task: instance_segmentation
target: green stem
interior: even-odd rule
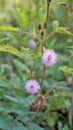
[[[47,14],[46,21],[48,24],[48,20],[50,11],[50,4],[51,0],[47,0]]]
[[[41,50],[43,56],[43,52],[44,40],[42,36],[42,41]]]
[[[47,13],[46,22],[48,23],[49,11],[49,3],[47,3]]]
[[[43,82],[45,77],[46,67],[44,65],[43,76],[42,74],[41,86],[41,90],[42,88]]]
[[[43,70],[44,68],[41,81],[41,90],[42,88],[43,82],[45,75],[46,68],[44,64],[43,66]],[[42,43],[41,48],[42,54],[43,56],[43,51],[44,41],[42,36]]]

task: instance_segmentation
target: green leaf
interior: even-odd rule
[[[69,100],[67,98],[64,102],[65,106],[68,108],[69,108],[71,104]]]
[[[20,51],[12,46],[7,44],[8,45],[0,45],[0,50],[1,52],[5,52],[10,53],[19,57],[23,59],[25,59],[25,56],[27,58],[31,58],[32,54],[33,56],[33,51],[28,48],[21,47],[21,50]]]
[[[60,70],[67,74],[71,74],[73,70],[73,69],[65,65],[66,66],[60,67],[59,66],[59,70]]]
[[[73,54],[73,49],[71,49],[70,52],[72,56]],[[73,46],[71,47],[73,48]]]
[[[10,128],[12,123],[13,118],[10,116],[4,116],[0,117],[0,128],[4,130],[6,130],[6,128]]]
[[[20,69],[19,71],[27,71],[28,67],[23,63],[22,62],[15,59],[13,61],[17,69],[21,68]]]
[[[10,53],[19,57],[23,59],[27,59],[25,58],[30,59],[35,59],[40,57],[41,56],[41,52],[34,53],[32,49],[26,48],[25,49],[22,45],[21,48],[21,50],[20,51],[11,45],[6,44],[8,45],[3,44],[5,45],[0,45],[0,50],[1,52],[5,52]]]
[[[57,29],[56,27],[56,32],[59,33],[61,33],[71,35],[73,36],[73,34],[70,32],[64,27],[58,27]]]
[[[33,55],[31,59],[36,59],[40,57],[41,57],[42,54],[39,50],[38,52],[34,54],[34,57]]]
[[[20,57],[20,51],[19,51],[15,48],[10,45],[0,45],[0,51],[5,52],[7,52],[15,55]]]
[[[26,130],[27,128],[25,126],[24,127],[22,123],[18,122],[14,122],[12,125],[12,130]]]
[[[45,130],[39,126],[37,124],[31,123],[33,124],[29,125],[30,130]]]
[[[10,87],[10,85],[4,81],[2,80],[0,80],[0,86],[4,87],[8,87],[6,88]]]
[[[4,95],[4,97],[11,101],[18,103],[19,103],[19,100],[14,97],[8,96],[9,95]]]
[[[65,2],[61,2],[57,3],[58,5],[67,6],[67,3]]]
[[[20,29],[10,26],[0,26],[0,30],[5,31],[13,31],[18,32],[19,30]]]
[[[52,116],[48,115],[47,120],[50,127],[53,127],[55,123],[55,120]]]
[[[1,38],[0,40],[0,44],[1,43],[5,41],[7,41],[11,38],[6,37],[5,38]]]
[[[27,104],[28,102],[17,96],[18,97],[13,97],[8,95],[4,95],[5,98],[12,102],[17,103],[23,105],[29,105]]]
[[[22,11],[21,8],[17,8],[16,12],[17,10],[17,14],[19,18],[20,20],[21,18],[21,27],[23,28],[28,27],[29,21],[28,17],[25,12]]]

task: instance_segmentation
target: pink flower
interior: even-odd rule
[[[35,94],[38,93],[39,89],[40,91],[40,86],[38,82],[35,80],[28,80],[25,86],[25,88],[27,92],[27,93],[31,94]]]
[[[47,50],[49,51],[45,51],[42,56],[42,61],[45,66],[46,67],[54,65],[57,61],[57,55],[54,50]]]
[[[28,46],[32,49],[36,48],[36,44],[34,40],[30,40],[28,45],[30,45]]]

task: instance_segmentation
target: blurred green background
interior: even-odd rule
[[[34,72],[36,76],[38,81],[40,82],[42,73],[43,72],[43,68],[40,55],[36,57],[36,62],[34,70],[33,69],[33,62],[32,58],[30,58],[33,54],[35,55],[32,49],[27,49],[29,48],[28,44],[30,39],[34,39],[37,45],[38,45],[38,49],[40,52],[40,42],[36,36],[40,34],[38,30],[38,24],[42,24],[42,29],[45,31],[43,26],[46,21],[47,0],[0,0],[0,130],[34,130],[32,129],[37,130],[70,130],[73,124],[73,119],[72,115],[69,114],[70,111],[68,110],[73,109],[73,106],[71,108],[72,102],[71,103],[70,100],[71,92],[73,93],[73,87],[71,83],[69,83],[69,78],[73,76],[73,57],[67,58],[71,55],[70,52],[73,47],[73,36],[61,31],[56,33],[51,37],[45,41],[44,46],[48,49],[50,48],[55,50],[58,54],[58,58],[62,60],[54,66],[48,69],[47,69],[45,78],[44,83],[43,93],[45,93],[47,89],[51,87],[52,85],[56,85],[58,86],[58,90],[51,93],[50,98],[48,101],[48,110],[37,116],[37,119],[32,122],[29,126],[27,125],[31,118],[35,112],[30,110],[29,104],[35,97],[27,94],[24,88],[26,81],[34,76]],[[52,0],[50,7],[50,13],[48,22],[48,26],[46,34],[47,36],[52,32],[53,32],[56,27],[55,23],[56,21],[59,23],[59,27],[65,27],[69,32],[73,33],[73,1],[71,0]],[[58,94],[58,93],[63,94],[63,95],[58,98],[53,98],[54,96]],[[19,31],[14,31],[13,32],[11,28],[8,27],[13,27]],[[23,52],[20,58],[19,54],[15,54],[21,51]],[[29,35],[33,33],[35,33],[35,37],[31,35]],[[24,32],[28,32],[27,34],[23,33]],[[12,47],[14,48],[9,48]],[[73,55],[73,50],[72,53]],[[22,46],[22,50],[21,49]]]

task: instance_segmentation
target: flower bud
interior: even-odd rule
[[[59,27],[59,23],[56,19],[54,22],[53,20],[53,28],[54,30]]]
[[[51,87],[54,89],[56,89],[58,87],[55,85]]]
[[[33,100],[31,104],[34,105],[37,103],[34,101]]]
[[[36,44],[34,40],[30,40],[28,44],[31,49],[32,49],[36,48]]]
[[[41,36],[44,36],[44,33],[45,32],[41,31]]]
[[[68,84],[71,85],[73,84],[73,77],[71,76],[69,76],[67,82],[68,80]]]
[[[48,3],[52,1],[51,0],[47,0]]]
[[[44,24],[44,29],[47,29],[47,25],[48,25],[46,21]]]
[[[40,25],[39,23],[38,28],[40,31],[42,27],[41,28],[41,24]]]
[[[37,100],[38,99],[40,99],[42,95],[39,93],[36,95]]]

